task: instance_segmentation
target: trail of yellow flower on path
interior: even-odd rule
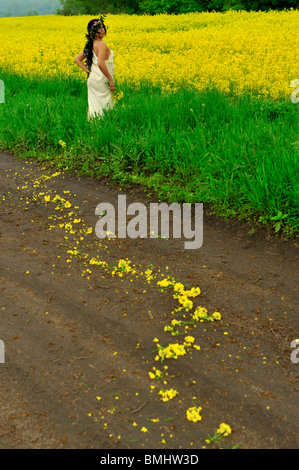
[[[173,318],[170,326],[163,328],[172,335],[179,334],[179,328],[183,327],[186,335],[189,328],[195,328],[198,323],[220,321],[222,317],[218,311],[210,315],[204,307],[199,306],[193,311],[194,305],[190,298],[198,297],[201,292],[199,287],[186,288],[183,283],[179,282],[169,273],[153,274],[154,269],[152,265],[145,269],[135,265],[128,259],[121,259],[112,266],[105,260],[86,252],[83,242],[93,233],[92,227],[86,225],[83,218],[78,213],[79,206],[77,205],[75,195],[71,195],[70,191],[64,190],[62,196],[55,190],[47,188],[47,182],[51,179],[61,176],[61,172],[56,172],[49,175],[44,175],[30,182],[30,173],[22,186],[17,188],[20,193],[20,201],[25,201],[27,211],[31,201],[49,207],[49,221],[48,230],[62,230],[66,241],[67,247],[66,251],[67,255],[66,263],[72,263],[73,259],[80,260],[85,268],[82,273],[88,280],[92,274],[92,269],[100,270],[113,276],[139,276],[144,277],[146,283],[153,284],[157,289],[170,295],[178,301],[179,306],[170,313],[174,315],[180,314],[182,319]],[[194,350],[201,350],[200,346],[195,344],[195,338],[189,334],[184,336],[184,343],[170,343],[163,348],[156,337],[153,341],[157,344],[157,354],[153,360],[162,362],[169,360],[176,360]],[[171,387],[166,389],[160,384],[157,386],[150,386],[151,392],[158,390],[158,396],[163,403],[180,397],[180,392]],[[149,373],[149,379],[157,381],[163,379],[163,386],[169,382],[167,371],[168,366],[164,366],[164,373],[154,367]],[[201,421],[202,417],[198,413],[203,409],[197,406],[187,409],[186,414],[186,419],[195,422]],[[100,248],[103,254],[107,249],[100,243]],[[30,197],[26,196],[32,186],[33,191]],[[102,399],[97,395],[96,400]]]

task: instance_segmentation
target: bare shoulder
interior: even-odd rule
[[[98,41],[94,41],[93,48],[97,56],[98,56],[100,52],[100,54],[105,54],[107,52],[108,48],[105,42],[101,40],[96,40]]]
[[[107,49],[108,47],[105,41],[102,40],[101,39],[97,45],[99,49]]]

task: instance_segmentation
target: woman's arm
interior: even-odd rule
[[[83,51],[82,51],[75,57],[74,62],[85,71],[85,72],[90,73],[90,71],[86,66],[83,61],[84,58]]]
[[[115,86],[113,78],[108,69],[105,62],[105,56],[106,58],[108,48],[105,42],[100,42],[99,46],[98,47],[98,65],[102,73],[106,76],[109,81],[109,87],[112,92],[115,91]]]

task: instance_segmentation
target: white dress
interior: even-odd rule
[[[103,116],[103,109],[108,109],[113,107],[114,103],[111,90],[109,88],[109,82],[107,78],[101,71],[98,65],[98,58],[93,50],[93,56],[91,70],[87,81],[88,93],[88,119],[98,116],[99,117]],[[112,50],[111,50],[109,57],[105,62],[109,72],[114,77],[114,61],[113,63],[114,54]]]

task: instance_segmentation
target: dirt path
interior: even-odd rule
[[[0,279],[0,337],[5,343],[5,363],[0,365],[0,448],[193,449],[211,446],[206,440],[223,421],[234,431],[217,446],[228,448],[238,444],[246,448],[297,448],[299,441],[298,414],[299,364],[292,363],[290,342],[298,337],[298,247],[294,243],[273,239],[262,233],[248,234],[248,228],[233,222],[225,223],[212,217],[204,219],[204,244],[199,250],[184,250],[183,240],[125,239],[98,240],[93,231],[96,223],[95,208],[99,202],[112,202],[117,208],[117,195],[126,193],[128,202],[153,202],[138,187],[125,191],[118,186],[111,186],[107,180],[98,181],[56,172],[6,154],[0,154],[1,250]],[[156,285],[164,276],[170,275],[190,288],[200,286],[201,295],[192,299],[195,308],[200,305],[212,313],[218,310],[222,317],[221,321],[199,322],[187,329],[177,328],[183,335],[173,336],[163,328],[174,319],[189,320],[192,312],[171,313],[179,305],[171,290],[163,292]],[[157,344],[183,343],[185,336],[192,336],[200,351],[191,345],[184,356],[159,362],[155,360]],[[111,265],[127,257],[137,272],[113,275]],[[201,407],[202,421],[192,423],[186,419],[186,410],[195,404]],[[151,379],[148,374],[155,367],[163,372],[165,366],[167,385]],[[177,390],[178,395],[165,403],[159,394],[160,388]],[[92,259],[106,261],[108,266],[90,264]],[[55,195],[65,199],[70,204],[52,201]]]

